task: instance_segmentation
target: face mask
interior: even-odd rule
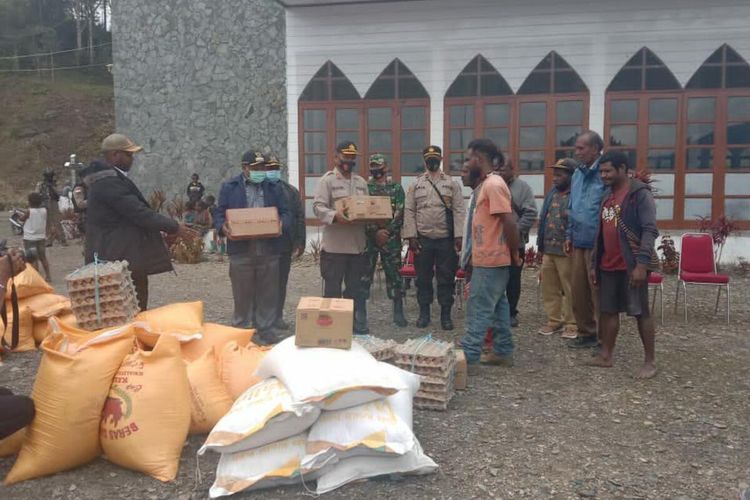
[[[430,159],[426,161],[427,167],[429,171],[433,172],[438,170],[440,166],[440,160],[434,159]]]
[[[379,179],[383,177],[385,173],[384,169],[380,168],[371,168],[370,171],[371,176],[375,179]]]
[[[266,178],[266,172],[264,171],[250,171],[250,173],[249,177],[251,182],[257,184],[259,184],[263,182]]]
[[[347,160],[340,162],[340,168],[345,171],[348,172],[352,171],[355,167],[356,165],[356,161],[350,161],[352,160],[346,161]]]
[[[266,179],[270,182],[275,183],[279,181],[280,179],[280,170],[272,170],[270,171],[266,171]]]

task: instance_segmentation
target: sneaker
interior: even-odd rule
[[[481,355],[480,362],[482,364],[493,366],[498,366],[511,367],[514,365],[513,356],[511,355],[503,356],[499,356],[493,352],[492,352]]]
[[[593,348],[598,346],[598,340],[596,335],[578,335],[576,339],[571,341],[566,345],[570,348],[576,349]]]
[[[561,326],[557,326],[543,325],[538,331],[539,334],[545,336],[550,336],[554,334],[562,331],[562,327]]]
[[[576,339],[578,336],[578,332],[576,327],[574,326],[566,326],[563,331],[561,335],[562,338],[567,339]]]
[[[517,316],[511,316],[510,326],[513,328],[515,328],[519,326],[519,322]]]

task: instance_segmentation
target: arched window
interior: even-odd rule
[[[313,218],[312,201],[316,185],[320,177],[331,168],[333,152],[337,143],[346,140],[352,140],[360,145],[362,141],[362,102],[356,89],[339,68],[328,60],[312,78],[303,91],[299,99],[299,139],[300,191],[306,202],[306,218]]]
[[[731,47],[725,44],[714,51],[696,71],[686,84],[684,112],[685,181],[684,218],[689,221],[699,217],[716,217],[723,214],[740,221],[749,226],[750,218],[750,65]]]
[[[394,179],[400,180],[405,176],[419,174],[423,170],[422,151],[429,143],[429,95],[420,81],[403,62],[396,58],[383,71],[373,83],[364,98],[366,140],[363,146],[364,154],[382,153],[386,156]]]
[[[444,123],[445,135],[444,143],[446,165],[444,169],[455,174],[460,173],[464,153],[470,141],[476,137],[489,137],[506,153],[510,148],[510,132],[513,101],[513,93],[506,81],[494,67],[481,55],[477,55],[461,72],[452,83],[445,95],[445,119]]]
[[[629,156],[631,168],[652,170],[656,190],[657,218],[668,224],[682,218],[677,212],[675,202],[678,187],[676,176],[680,170],[684,151],[679,147],[678,132],[682,114],[683,93],[680,84],[670,70],[650,49],[643,47],[630,58],[614,77],[607,88],[605,118],[606,149],[623,151]]]
[[[552,164],[560,158],[573,156],[575,141],[578,136],[588,125],[588,113],[589,97],[588,88],[574,69],[557,52],[552,51],[533,69],[518,90],[517,101],[517,120],[515,142],[511,157],[515,160],[517,168],[531,186],[537,197],[541,198],[551,185],[551,173],[545,166]]]

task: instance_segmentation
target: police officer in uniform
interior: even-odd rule
[[[387,163],[383,154],[372,154],[369,161],[370,180],[368,184],[369,194],[373,196],[385,196],[390,197],[393,215],[393,219],[385,223],[368,225],[367,253],[370,264],[369,276],[371,284],[379,256],[385,274],[388,296],[393,302],[393,322],[400,327],[408,326],[403,313],[403,290],[402,281],[399,271],[401,267],[401,251],[402,247],[401,230],[403,225],[405,197],[404,191],[400,183],[394,182],[387,174]]]
[[[353,172],[358,154],[357,145],[350,141],[344,141],[337,146],[334,168],[323,175],[318,184],[313,203],[313,211],[324,225],[320,261],[321,273],[324,283],[324,296],[333,298],[346,297],[354,300],[354,333],[358,335],[368,334],[366,309],[369,263],[367,258],[365,225],[351,222],[343,213],[335,208],[336,201],[349,196],[368,196],[367,181]],[[342,281],[345,286],[342,294]]]
[[[430,324],[430,307],[433,300],[433,274],[436,275],[438,303],[441,307],[441,327],[445,330],[453,330],[451,311],[454,300],[455,275],[458,264],[458,257],[461,247],[465,212],[462,188],[457,182],[440,170],[442,159],[442,150],[437,146],[432,145],[424,149],[423,154],[426,170],[409,188],[406,198],[403,237],[409,240],[409,246],[415,257],[417,295],[420,310],[417,327],[424,328]]]

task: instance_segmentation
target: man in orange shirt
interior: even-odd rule
[[[510,326],[510,311],[506,293],[511,264],[520,265],[518,232],[512,209],[510,190],[502,177],[493,174],[493,160],[500,155],[496,146],[490,139],[475,139],[469,144],[465,161],[470,172],[478,172],[480,182],[475,191],[475,206],[467,216],[471,218],[471,262],[473,269],[465,325],[465,334],[461,342],[468,364],[475,364],[479,362],[492,365],[512,366],[514,349]],[[492,352],[482,355],[482,344],[488,327],[492,327],[494,339]]]

